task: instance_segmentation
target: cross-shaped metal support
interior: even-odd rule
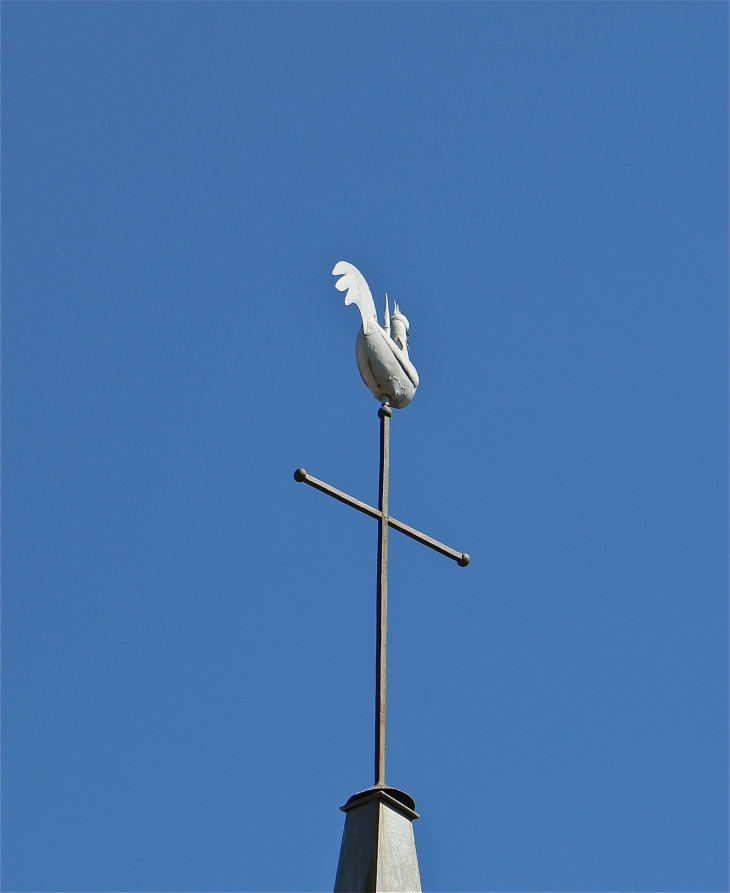
[[[389,515],[388,505],[389,485],[389,438],[392,409],[388,403],[383,403],[378,412],[380,419],[380,476],[378,509],[374,508],[310,475],[302,468],[295,470],[294,477],[297,482],[303,482],[378,520],[377,617],[376,650],[376,706],[375,729],[375,787],[385,788],[386,659],[387,621],[388,527],[392,528],[456,561],[459,566],[466,567],[470,560],[469,555],[455,550],[397,520]]]

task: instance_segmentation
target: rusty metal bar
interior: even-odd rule
[[[389,517],[388,522],[389,526],[396,530],[413,539],[456,561],[461,567],[465,567],[470,563],[470,558],[468,554],[459,552],[393,518]]]
[[[303,482],[375,519],[379,519],[381,515],[379,510],[362,502],[310,475],[305,470],[300,468],[294,473],[295,481]],[[466,567],[470,561],[469,555],[453,549],[403,523],[388,515],[388,526],[454,560],[462,567]]]
[[[388,539],[389,460],[389,431],[392,408],[385,402],[378,411],[380,422],[380,460],[377,577],[376,669],[375,730],[375,786],[385,787],[385,748],[387,669],[387,607]]]
[[[356,499],[307,473],[304,468],[299,468],[294,472],[294,477],[297,482],[303,482],[324,493],[374,518],[379,519],[381,515],[380,511]]]

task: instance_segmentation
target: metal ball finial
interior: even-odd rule
[[[298,468],[294,473],[294,478],[296,482],[305,482],[307,478],[307,474],[304,468]]]

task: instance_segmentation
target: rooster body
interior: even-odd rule
[[[380,326],[371,292],[364,277],[354,265],[341,260],[334,266],[333,275],[340,276],[334,287],[341,291],[346,291],[345,304],[355,303],[361,314],[362,324],[356,340],[356,361],[362,379],[375,398],[397,409],[404,408],[412,400],[419,383],[418,375],[408,356],[408,321],[395,304],[393,316],[389,316],[387,298],[385,304],[384,327]]]

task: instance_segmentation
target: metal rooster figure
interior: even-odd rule
[[[333,275],[341,276],[334,286],[340,291],[346,291],[344,305],[355,304],[361,313],[362,323],[356,342],[356,360],[363,381],[377,399],[398,409],[404,408],[412,400],[419,383],[418,375],[408,356],[408,321],[395,304],[392,319],[389,314],[387,294],[385,298],[384,321],[382,328],[378,323],[374,301],[366,280],[356,267],[341,260],[333,269]]]
[[[341,808],[347,815],[335,885],[335,893],[369,893],[376,890],[391,893],[422,890],[411,822],[418,817],[413,799],[407,794],[385,784],[385,750],[388,530],[392,528],[450,558],[463,568],[469,564],[469,555],[453,549],[393,518],[389,513],[389,431],[393,408],[402,409],[412,401],[419,383],[418,375],[408,356],[409,323],[396,304],[390,317],[386,294],[383,325],[379,325],[373,298],[365,278],[354,265],[341,260],[334,266],[333,275],[340,277],[335,284],[337,289],[346,293],[344,303],[358,306],[362,321],[356,342],[356,360],[363,382],[380,403],[380,472],[378,509],[362,502],[299,469],[294,473],[294,478],[378,520],[375,733],[375,782],[373,786],[356,794]]]

